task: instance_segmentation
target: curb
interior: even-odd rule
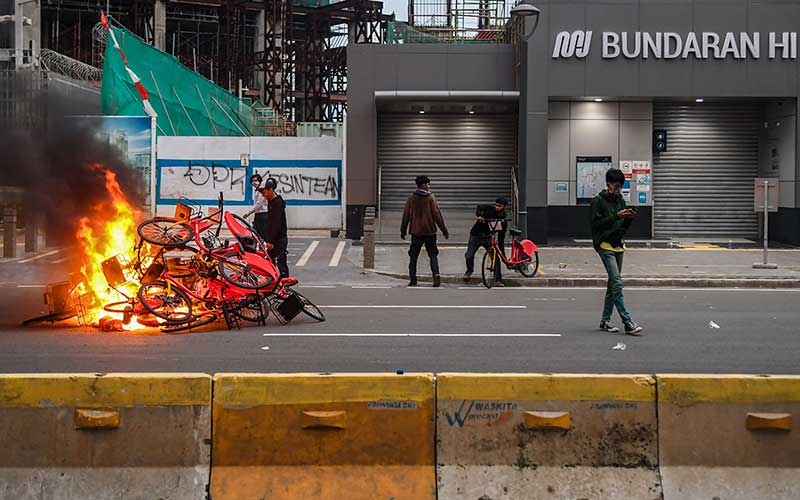
[[[632,277],[624,279],[626,286],[660,288],[669,287],[692,288],[748,288],[757,289],[774,288],[791,289],[800,288],[800,279],[738,278],[729,279],[713,278],[654,278]],[[540,288],[557,287],[561,288],[580,287],[607,287],[607,278],[533,278],[529,279],[511,278],[504,278],[503,282],[506,286],[517,287]],[[448,284],[471,285],[481,285],[481,279],[474,277],[470,278],[448,275],[441,275],[441,282]],[[409,280],[408,274],[365,269],[365,271],[378,275],[396,279]],[[433,277],[427,276],[418,276],[418,282],[431,282]]]

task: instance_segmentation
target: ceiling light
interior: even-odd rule
[[[601,98],[596,98],[595,97],[594,102],[601,102],[604,100]]]
[[[424,110],[420,110],[419,113],[420,114],[425,114],[425,111]]]
[[[470,114],[472,115],[476,113],[475,112],[474,110],[470,110],[469,113]]]
[[[704,99],[702,98],[696,98],[695,102],[698,103],[703,103],[704,101]]]

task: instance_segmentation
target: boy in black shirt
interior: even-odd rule
[[[281,274],[281,277],[289,276],[289,272],[287,260],[288,237],[286,215],[285,211],[286,205],[281,196],[276,194],[274,190],[277,186],[276,180],[271,178],[266,180],[260,192],[268,202],[268,215],[265,233],[265,239],[270,257],[273,259]]]
[[[489,251],[491,248],[491,233],[487,219],[503,219],[501,229],[497,235],[500,248],[504,250],[504,240],[507,229],[506,214],[505,210],[509,202],[504,198],[498,198],[493,206],[477,206],[476,213],[477,220],[471,229],[467,250],[465,254],[466,262],[466,271],[464,277],[470,278],[474,271],[474,258],[478,248],[482,247]],[[496,286],[504,286],[502,279],[500,258],[498,259],[495,268],[495,274]]]

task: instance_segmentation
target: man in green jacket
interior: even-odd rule
[[[624,325],[625,333],[629,335],[640,336],[643,329],[633,321],[625,305],[623,294],[624,285],[621,274],[625,249],[624,236],[636,214],[636,208],[627,208],[620,191],[626,179],[621,170],[612,168],[606,172],[607,187],[591,201],[591,228],[594,247],[600,256],[608,275],[608,283],[605,298],[605,302],[600,329],[613,333],[620,332],[619,328],[613,325],[610,320],[615,305]]]

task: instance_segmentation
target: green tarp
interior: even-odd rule
[[[217,85],[181,64],[176,58],[149,45],[125,29],[112,27],[117,40],[127,59],[130,67],[150,94],[150,102],[158,114],[157,124],[159,135],[178,136],[232,136],[265,135],[269,129],[258,124],[270,121],[271,110],[263,108],[258,111]],[[113,45],[109,36],[105,52],[101,99],[101,107],[103,115],[130,116],[142,116],[146,115],[138,92],[126,70],[124,61]]]

